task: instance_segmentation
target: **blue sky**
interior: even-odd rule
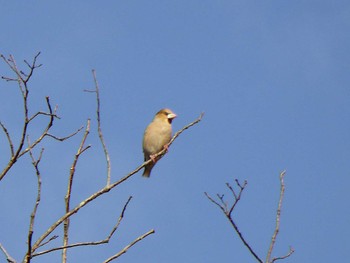
[[[64,136],[86,123],[87,118],[92,118],[92,132],[87,142],[93,146],[82,158],[78,166],[72,201],[77,204],[105,184],[105,159],[96,133],[95,96],[82,91],[93,88],[92,69],[96,69],[101,91],[102,126],[112,161],[112,181],[116,180],[141,164],[143,159],[141,144],[144,129],[159,109],[167,106],[179,115],[173,124],[174,132],[192,121],[204,110],[205,116],[202,122],[183,133],[172,146],[168,155],[157,164],[149,181],[143,178],[140,173],[72,218],[71,242],[103,239],[112,227],[129,195],[134,196],[117,234],[107,246],[69,250],[68,259],[72,262],[101,262],[121,249],[135,238],[153,228],[157,231],[120,257],[119,262],[255,262],[220,211],[207,200],[203,193],[226,193],[225,182],[248,180],[248,186],[234,214],[234,218],[247,239],[261,257],[265,258],[275,222],[275,213],[279,192],[278,174],[286,168],[286,191],[282,214],[281,229],[274,256],[284,255],[291,244],[297,252],[284,262],[344,262],[350,248],[349,178],[350,80],[350,3],[346,1],[152,1],[84,1],[36,2],[3,1],[0,22],[0,54],[13,54],[20,65],[23,59],[30,60],[38,51],[42,52],[39,59],[43,66],[36,71],[30,86],[30,105],[32,112],[45,109],[45,96],[49,96],[53,104],[58,105],[61,120],[57,121],[53,130],[58,136]],[[18,261],[24,253],[29,217],[35,198],[35,175],[28,157],[22,159],[0,185],[1,228],[0,241]],[[62,214],[68,172],[82,134],[62,144],[47,139],[41,168],[43,184],[43,199],[39,208],[34,236],[38,236]],[[6,124],[14,138],[19,136],[21,113],[19,92],[16,86],[2,81],[0,85],[0,120]],[[9,153],[3,133],[0,139],[1,166],[5,164]],[[60,253],[39,258],[34,262],[60,262]],[[28,131],[33,138],[41,132],[44,123],[39,121]],[[1,75],[11,75],[2,62],[0,68]]]

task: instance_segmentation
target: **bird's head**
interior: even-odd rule
[[[177,117],[177,116],[174,112],[169,109],[166,108],[161,110],[156,114],[155,118],[157,118],[168,121],[171,125],[173,119]]]

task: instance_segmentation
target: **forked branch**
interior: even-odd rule
[[[118,228],[122,221],[123,220],[126,209],[132,198],[132,196],[130,196],[126,202],[123,208],[115,225],[112,229],[108,236],[104,239],[99,241],[81,242],[68,245],[69,244],[59,247],[57,247],[49,249],[39,252],[33,254],[32,257],[34,257],[46,254],[54,251],[77,247],[82,246],[92,246],[104,244],[109,242],[112,237]]]
[[[241,198],[241,196],[244,190],[247,185],[247,181],[246,181],[241,185],[237,179],[235,181],[237,186],[239,189],[238,193],[236,193],[232,186],[228,183],[226,183],[226,185],[232,194],[234,198],[234,200],[231,206],[228,206],[228,205],[224,199],[224,195],[221,195],[217,194],[217,196],[219,200],[219,202],[215,200],[209,195],[205,192],[205,194],[209,200],[221,209],[229,221],[236,232],[243,243],[258,262],[263,263],[261,259],[246,240],[243,236],[243,234],[242,233],[233,219],[232,214],[233,209],[234,209]]]
[[[205,192],[206,197],[213,203],[222,210],[226,217],[229,221],[244,245],[246,246],[249,251],[253,256],[259,263],[264,263],[264,261],[257,254],[253,249],[251,245],[247,242],[242,233],[238,227],[232,216],[232,212],[239,201],[244,190],[247,184],[246,180],[242,185],[236,178],[236,186],[238,189],[237,193],[230,184],[226,183],[226,185],[233,196],[233,202],[230,206],[227,201],[224,200],[224,195],[217,194],[217,199],[213,198]],[[284,259],[292,255],[294,251],[291,247],[289,251],[285,256],[276,257],[271,260],[271,257],[280,228],[280,223],[281,209],[284,195],[285,187],[284,182],[285,170],[280,175],[280,184],[281,182],[280,195],[276,216],[276,224],[269,248],[267,254],[265,263],[271,263],[275,262],[275,261]]]
[[[39,111],[29,117],[28,99],[29,93],[29,82],[35,70],[43,64],[38,64],[37,60],[40,54],[40,52],[35,55],[32,64],[25,60],[24,62],[29,69],[28,74],[19,69],[13,56],[11,54],[8,59],[4,55],[0,54],[0,57],[7,65],[15,75],[15,78],[2,76],[2,79],[9,81],[13,81],[17,82],[22,97],[23,111],[23,119],[20,137],[18,142],[18,146],[15,146],[15,142],[12,140],[11,135],[4,123],[0,122],[0,125],[7,138],[10,149],[10,158],[5,167],[0,174],[0,181],[3,179],[12,167],[20,158],[38,145],[47,136],[56,139],[59,138],[49,133],[49,132],[53,125],[55,118],[59,118],[56,113],[57,107],[53,109],[50,102],[49,97],[46,97],[46,103],[48,108],[48,112]],[[46,127],[40,136],[30,144],[25,150],[24,147],[25,140],[28,134],[28,129],[33,120],[39,116],[49,117]],[[62,141],[69,138],[77,133],[77,132],[69,136],[59,139]]]

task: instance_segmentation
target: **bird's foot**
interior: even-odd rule
[[[150,159],[152,159],[153,163],[156,163],[157,159],[156,158],[156,154],[152,154],[154,155],[150,155]]]
[[[165,144],[163,147],[166,151],[167,153],[169,148],[169,143]]]

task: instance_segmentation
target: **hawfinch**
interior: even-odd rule
[[[169,109],[161,109],[155,116],[153,120],[147,127],[144,133],[143,144],[144,162],[152,158],[152,162],[145,166],[143,174],[144,177],[149,177],[152,169],[157,161],[154,155],[156,154],[168,146],[172,136],[172,129],[171,124],[173,119],[178,116]]]

